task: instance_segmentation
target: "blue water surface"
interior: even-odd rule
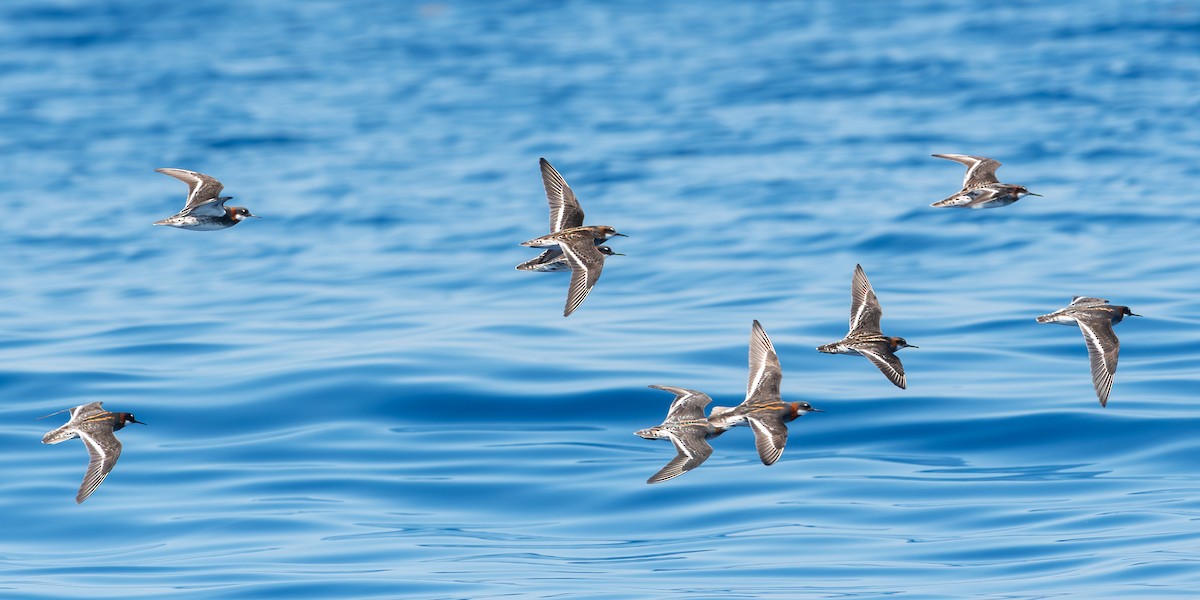
[[[310,2],[19,0],[0,4],[0,298],[1,598],[661,599],[666,598],[1195,598],[1200,588],[1200,385],[1200,222],[1195,187],[1200,168],[1200,4],[1181,1],[953,2]],[[658,486],[643,483],[675,454],[669,444],[631,435],[662,420],[671,397],[647,384],[697,387],[725,406],[742,400],[751,320],[761,320],[784,364],[783,395],[827,410],[792,423],[787,453],[769,469],[759,464],[749,429],[727,432],[703,467]],[[514,271],[536,251],[516,245],[548,230],[538,157],[551,160],[579,195],[590,222],[620,229],[601,283],[574,316],[561,318],[568,276]],[[93,400],[149,423],[124,429],[121,463],[86,504],[72,502],[87,461],[79,441],[44,447],[38,440],[65,417],[37,417]],[[921,347],[902,352],[910,389],[896,389],[864,359],[815,352],[845,333],[854,264],[864,265],[884,307],[884,330]],[[1107,409],[1097,404],[1079,331],[1033,322],[1080,294],[1108,298],[1145,316],[1120,323],[1121,364]],[[150,225],[182,207],[185,187],[154,168],[188,168],[220,177],[235,202],[264,217],[223,232],[193,232]],[[1002,160],[1001,178],[1044,195],[988,212],[928,208],[958,189],[964,169],[931,153],[974,153]]]

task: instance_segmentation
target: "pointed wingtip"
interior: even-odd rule
[[[771,466],[777,462],[783,453],[782,448],[776,454],[770,455],[760,455],[760,459],[765,466]]]
[[[66,412],[67,412],[73,409],[68,408],[64,409],[58,411],[38,417],[34,420],[40,420]]]
[[[563,314],[564,318],[569,316],[581,305],[582,301],[581,301],[573,306],[568,305],[568,306],[564,308],[564,312]]]

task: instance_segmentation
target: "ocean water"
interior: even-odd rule
[[[0,417],[1,598],[52,598],[591,598],[1195,598],[1200,591],[1200,269],[1196,183],[1200,170],[1200,6],[1186,1],[683,3],[599,2],[17,1],[0,4]],[[784,368],[783,396],[825,409],[792,423],[787,452],[769,469],[758,462],[749,429],[726,433],[704,466],[659,486],[643,483],[675,454],[669,444],[631,435],[662,420],[671,397],[647,384],[696,387],[726,406],[744,397],[748,332],[755,318],[773,339]],[[513,270],[536,252],[516,244],[546,232],[546,206],[536,162],[546,156],[574,187],[592,223],[622,230],[601,282],[574,316],[561,318],[568,277]],[[920,347],[902,352],[910,389],[896,389],[862,358],[821,355],[813,349],[845,334],[850,274],[862,263],[884,307],[883,329]],[[39,437],[65,417],[36,418],[93,400],[149,423],[124,429],[121,463],[85,504],[72,502],[87,460],[79,442],[43,447]],[[1107,409],[1097,404],[1079,331],[1033,322],[1078,295],[1099,295],[1145,316],[1120,323],[1121,364]],[[152,170],[181,167],[219,176],[237,203],[264,217],[223,232],[189,232],[150,225],[182,207],[185,186]],[[965,169],[931,153],[977,153],[1004,161],[999,178],[1044,194],[996,211],[935,210],[927,206],[957,190]]]

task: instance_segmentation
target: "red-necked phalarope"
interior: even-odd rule
[[[584,213],[573,192],[563,178],[545,159],[541,158],[540,163],[542,175],[550,210],[550,234],[521,243],[522,246],[547,248],[541,255],[517,266],[517,270],[550,271],[569,269],[573,271],[563,316],[569,316],[585,299],[600,276],[606,256],[617,255],[610,248],[597,246],[613,236],[625,236],[609,226],[583,226]]]
[[[736,407],[713,407],[708,419],[713,427],[722,431],[738,425],[749,425],[753,432],[758,452],[763,463],[768,466],[777,461],[784,450],[788,434],[787,423],[809,412],[824,412],[805,402],[785,402],[781,400],[780,388],[782,377],[782,371],[776,352],[760,324],[756,319],[753,323],[749,346],[749,372],[746,399]]]
[[[562,251],[556,248],[546,250],[542,255],[516,266],[517,270],[544,272],[561,272],[570,271],[571,267]],[[604,245],[596,246],[597,251],[606,256],[624,256],[624,254],[614,252],[611,247]]]
[[[667,391],[676,395],[665,419],[661,425],[637,431],[635,434],[646,439],[668,439],[673,443],[677,451],[677,456],[647,480],[648,485],[665,481],[698,467],[712,454],[712,447],[705,441],[721,434],[725,430],[714,428],[704,416],[704,409],[712,400],[707,394],[690,389],[670,386],[650,385],[651,388]]]
[[[899,388],[906,388],[906,379],[902,363],[894,352],[906,347],[917,347],[907,343],[904,338],[883,336],[880,325],[882,311],[876,296],[861,266],[857,264],[852,280],[851,305],[849,331],[843,340],[818,347],[817,350],[823,353],[857,355],[866,357]]]
[[[244,207],[225,206],[225,202],[233,198],[219,196],[223,186],[217,179],[197,172],[172,168],[161,168],[156,171],[178,179],[188,184],[189,192],[184,209],[172,216],[153,223],[157,225],[163,225],[192,230],[213,230],[230,228],[248,217],[259,218]]]
[[[1122,321],[1125,316],[1142,316],[1131,312],[1127,306],[1108,305],[1108,300],[1090,297],[1076,296],[1068,306],[1049,314],[1037,317],[1037,323],[1056,323],[1066,325],[1077,324],[1082,333],[1089,354],[1094,388],[1102,407],[1106,405],[1111,388],[1118,361],[1119,341],[1112,326]]]
[[[1027,190],[1024,186],[1011,184],[1000,183],[994,173],[1002,164],[998,161],[984,157],[954,154],[934,154],[933,156],[958,162],[967,166],[967,172],[963,182],[963,189],[947,198],[931,205],[935,207],[953,207],[975,209],[982,209],[1006,206],[1015,202],[1025,195],[1041,196]]]
[[[113,432],[122,429],[126,423],[143,423],[135,419],[133,414],[124,412],[109,412],[102,409],[102,402],[93,402],[70,409],[70,419],[66,424],[47,433],[41,441],[45,444],[55,444],[78,437],[82,440],[90,456],[89,465],[76,497],[76,502],[81,503],[91,495],[114,467],[123,447]]]

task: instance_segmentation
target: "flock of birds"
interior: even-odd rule
[[[780,458],[787,441],[787,423],[809,412],[822,412],[806,402],[783,402],[780,391],[782,371],[777,355],[760,323],[754,320],[749,345],[749,378],[745,400],[736,407],[713,407],[706,418],[703,410],[713,400],[706,394],[689,388],[655,385],[649,386],[675,394],[663,424],[634,432],[642,438],[671,440],[678,455],[646,481],[651,484],[668,480],[701,465],[713,452],[707,441],[738,425],[751,427],[761,462],[770,466]],[[606,256],[619,255],[603,243],[615,236],[624,236],[610,226],[584,226],[584,211],[564,178],[544,158],[539,160],[550,211],[550,233],[520,244],[545,249],[539,256],[516,266],[517,270],[550,272],[571,270],[564,316],[569,316],[580,306],[600,277]],[[849,329],[844,339],[816,348],[823,353],[865,356],[898,388],[907,388],[905,371],[896,351],[911,346],[904,338],[884,335],[881,330],[882,307],[861,265],[857,265],[852,278]],[[1132,313],[1128,307],[1111,305],[1104,299],[1076,296],[1069,306],[1036,319],[1040,323],[1078,324],[1089,352],[1094,386],[1101,405],[1106,406],[1117,364],[1119,343],[1112,326]],[[999,182],[995,174],[1001,162],[987,157],[953,154],[932,155],[967,166],[961,190],[931,205],[938,208],[990,209],[1010,205],[1027,195],[1041,196],[1020,185]]]
[[[713,400],[702,392],[681,387],[650,385],[675,395],[662,424],[635,432],[641,438],[671,440],[678,455],[646,481],[651,484],[665,481],[698,467],[713,453],[708,441],[737,426],[750,426],[761,461],[770,466],[782,456],[789,432],[786,424],[809,412],[823,412],[806,402],[784,402],[781,397],[782,369],[777,355],[759,321],[753,321],[749,345],[749,375],[745,400],[736,407],[713,407],[706,418],[703,410]],[[609,225],[587,226],[583,210],[566,180],[542,157],[540,167],[550,211],[550,233],[520,244],[544,250],[539,256],[516,266],[519,271],[572,272],[563,317],[577,310],[599,280],[607,256],[621,256],[603,243],[614,237],[625,236]],[[816,348],[823,353],[865,356],[899,389],[907,386],[903,365],[895,352],[910,346],[904,338],[887,336],[881,332],[882,308],[860,264],[852,276],[849,331],[842,340]],[[96,490],[115,465],[123,447],[114,433],[129,423],[145,424],[128,412],[107,412],[98,401],[46,415],[70,412],[69,422],[43,436],[43,444],[55,444],[79,437],[90,455],[88,468],[75,500],[80,504]],[[1117,365],[1119,342],[1112,328],[1126,316],[1138,316],[1125,306],[1112,305],[1103,299],[1079,296],[1066,307],[1036,318],[1037,322],[1079,326],[1088,350],[1094,387],[1101,406],[1106,406]],[[232,197],[220,196],[224,186],[212,176],[184,169],[163,168],[156,171],[185,182],[190,189],[182,211],[154,223],[193,231],[228,229],[253,216],[247,208],[225,205]],[[954,154],[932,155],[964,164],[968,168],[961,190],[931,206],[976,209],[1004,207],[1027,195],[1035,195],[1023,186],[998,182],[995,173],[1001,163],[991,158]]]

